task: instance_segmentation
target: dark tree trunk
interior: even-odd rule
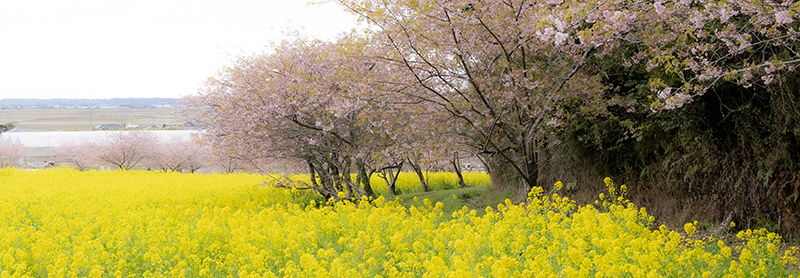
[[[400,162],[400,164],[392,167],[387,167],[383,169],[381,174],[379,174],[381,178],[383,178],[386,183],[389,190],[392,195],[399,195],[396,189],[396,182],[398,178],[402,168],[403,162]],[[395,167],[397,170],[396,175],[394,171]]]
[[[389,190],[390,194],[394,195],[398,195],[398,192],[396,191],[393,172],[392,168],[385,168],[387,169],[383,169],[379,175],[385,182],[386,183]]]
[[[354,190],[351,178],[350,169],[350,159],[349,157],[345,157],[343,164],[342,170],[342,175],[341,177],[344,185],[346,189],[348,198],[353,199],[355,196],[355,190]]]
[[[490,168],[488,162],[487,164],[487,160],[485,156],[481,154],[476,155],[476,157],[480,160],[483,165],[484,169],[485,169],[486,173],[491,173],[492,169]]]
[[[454,168],[455,173],[457,174],[459,187],[463,188],[467,187],[465,183],[460,169],[458,156],[457,152],[456,154],[455,152],[454,157],[451,161],[452,164]]]
[[[530,191],[531,188],[537,185],[539,174],[539,155],[536,150],[537,140],[526,141],[524,145],[523,143],[524,153],[523,162],[526,168],[527,177],[526,181],[527,185],[527,191]]]
[[[407,159],[413,170],[414,170],[418,177],[423,188],[424,192],[429,192],[429,188],[425,177],[420,166],[419,165],[414,163],[411,159]]]
[[[513,140],[512,146],[505,147],[501,147],[491,140],[487,141],[494,151],[486,158],[487,166],[493,170],[489,173],[495,188],[513,193],[527,194],[533,186],[538,186],[539,170],[539,161],[537,140],[533,138],[518,138],[508,137]]]
[[[400,173],[401,173],[404,162],[400,162],[400,163],[397,167],[397,171],[395,175],[393,176],[392,181],[392,186],[395,192],[396,192],[396,183]]]
[[[333,186],[337,193],[345,191],[343,179],[342,181],[341,178],[339,170],[336,164],[334,163],[329,163],[329,170],[332,181]]]
[[[373,172],[371,171],[367,175],[366,167],[362,159],[357,157],[356,161],[357,175],[359,180],[363,186],[367,196],[371,197],[375,197],[374,192],[370,184],[370,178]]]
[[[317,192],[321,194],[326,200],[330,199],[332,197],[330,192],[326,189],[324,185],[324,181],[320,179],[323,184],[321,187],[319,183],[317,183],[317,177],[316,170],[314,164],[311,159],[307,159],[308,166],[309,168],[310,180],[314,188],[317,188]]]

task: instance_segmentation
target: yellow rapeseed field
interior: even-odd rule
[[[458,187],[457,176],[454,172],[424,172],[425,176],[429,185],[429,189],[433,191],[438,190],[454,189]],[[399,194],[405,194],[415,192],[422,192],[423,189],[415,172],[401,172],[398,177],[396,185]],[[462,172],[466,186],[486,186],[491,184],[488,174],[481,172]],[[377,175],[372,175],[370,182],[376,194],[387,196],[390,194],[386,181],[382,179]],[[354,175],[353,180],[356,180]]]
[[[261,187],[262,176],[245,174],[209,175],[128,171],[80,172],[69,170],[25,171],[4,169],[0,174],[0,277],[786,277],[790,267],[796,269],[797,262],[791,250],[778,254],[783,245],[779,236],[761,230],[740,232],[742,243],[733,248],[718,240],[694,238],[694,224],[685,225],[688,237],[662,227],[656,230],[648,227],[652,220],[644,210],[626,202],[612,190],[595,206],[577,206],[569,200],[534,188],[527,203],[516,205],[509,202],[488,209],[485,216],[477,217],[475,211],[464,210],[443,216],[440,203],[408,208],[382,197],[371,202],[324,204],[311,192]],[[611,181],[607,180],[608,187],[616,189]]]

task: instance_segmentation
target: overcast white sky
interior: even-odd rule
[[[317,38],[328,39],[356,27],[355,18],[334,4],[308,7],[307,0],[127,0],[0,0],[0,98],[62,98],[179,97],[196,93],[206,79],[215,74],[237,56],[263,51],[268,43],[285,38],[285,31],[298,29],[304,34]]]

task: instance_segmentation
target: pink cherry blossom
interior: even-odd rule
[[[761,78],[765,85],[766,84],[770,84],[774,80],[774,76],[772,75],[764,75],[766,76],[762,76]]]
[[[555,39],[554,43],[558,46],[562,45],[566,42],[569,37],[570,36],[566,34],[561,32],[557,32],[555,35]]]
[[[549,27],[548,27],[544,29],[544,31],[545,32],[537,31],[537,33],[542,41],[549,41],[552,36],[556,33],[555,30],[555,28]]]
[[[661,1],[656,1],[654,4],[654,8],[657,14],[663,14],[666,9],[666,8]]]
[[[776,23],[781,25],[785,24],[789,24],[793,22],[792,16],[791,16],[790,12],[786,11],[780,11],[775,13],[775,21]]]

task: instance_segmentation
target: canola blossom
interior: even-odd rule
[[[783,245],[780,236],[760,230],[739,233],[742,244],[728,246],[722,241],[686,236],[666,228],[650,229],[652,219],[643,208],[637,208],[612,190],[595,206],[578,206],[568,199],[533,188],[526,203],[513,204],[509,201],[487,209],[483,217],[465,208],[450,215],[443,214],[441,203],[408,208],[380,197],[370,202],[321,204],[318,196],[310,192],[260,186],[264,176],[246,174],[208,175],[127,171],[79,172],[70,170],[25,171],[6,169],[0,172],[0,277],[786,277],[797,264],[793,249],[779,253]],[[694,224],[686,224],[686,232],[692,235]]]

